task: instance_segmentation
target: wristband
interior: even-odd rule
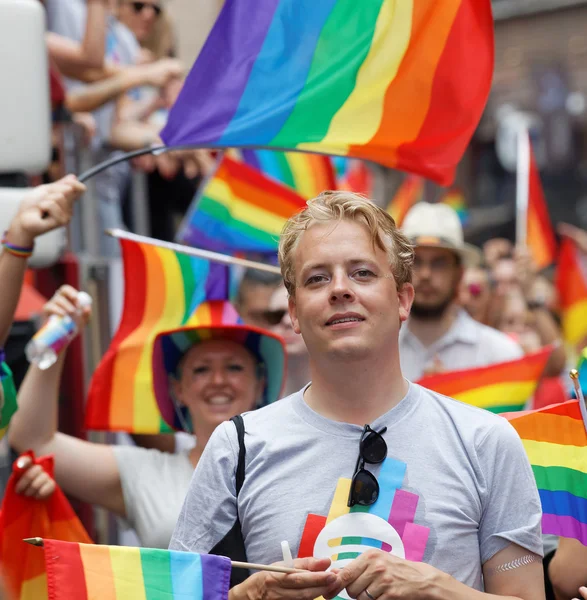
[[[25,247],[16,245],[8,242],[7,237],[8,232],[5,232],[1,242],[5,252],[21,258],[28,258],[32,256],[34,250],[34,246]]]

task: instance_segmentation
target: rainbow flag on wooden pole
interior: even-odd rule
[[[538,410],[504,415],[520,435],[533,470],[539,492],[543,510],[542,525],[543,533],[576,539],[587,546],[587,435],[581,407],[577,399],[560,404],[552,405]]]
[[[227,600],[230,581],[231,563],[228,557],[145,548],[81,544],[45,539],[43,543],[50,600]]]
[[[419,384],[432,390],[460,401],[496,413],[500,413],[523,410],[527,402],[532,398],[539,381],[552,350],[550,345],[533,354],[527,355],[517,360],[471,369],[455,371],[427,376],[418,381]]]
[[[361,0],[227,0],[185,83],[161,136],[167,146],[244,147],[288,149],[354,157],[378,162],[392,168],[417,173],[446,186],[452,182],[456,168],[480,120],[491,86],[494,52],[491,0]]]
[[[178,242],[201,248],[226,253],[250,253],[273,254],[277,252],[279,236],[287,219],[306,207],[306,200],[292,189],[266,176],[262,172],[243,163],[235,161],[225,156],[220,162],[216,171],[205,184],[202,190],[195,199],[182,224],[177,235]]]

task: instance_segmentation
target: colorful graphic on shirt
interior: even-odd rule
[[[366,550],[375,548],[390,552],[396,556],[413,561],[422,561],[430,531],[428,527],[414,523],[419,498],[417,494],[401,489],[406,471],[406,464],[389,456],[382,464],[377,478],[380,486],[380,494],[376,503],[370,506],[356,506],[349,508],[347,504],[351,482],[349,478],[340,478],[327,516],[308,514],[300,542],[298,557],[329,557],[332,561],[331,568],[342,568]],[[336,597],[347,600],[349,597],[344,590]]]

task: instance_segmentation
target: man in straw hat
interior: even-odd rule
[[[400,332],[400,352],[402,372],[409,380],[418,381],[424,374],[485,366],[491,364],[520,358],[523,354],[522,349],[507,335],[474,320],[458,302],[459,291],[465,268],[480,265],[482,255],[479,249],[464,242],[463,229],[457,213],[446,204],[431,204],[422,202],[415,205],[407,214],[401,229],[415,247],[415,256],[413,268],[413,280],[415,295],[409,319]]]
[[[534,477],[518,435],[504,418],[439,395],[404,379],[400,366],[398,337],[401,324],[408,318],[414,295],[412,276],[413,247],[385,211],[358,195],[346,192],[327,192],[308,202],[307,207],[288,221],[281,235],[279,254],[294,330],[301,333],[309,351],[312,382],[301,390],[272,405],[244,415],[246,457],[240,493],[235,483],[240,445],[233,423],[224,423],[215,430],[195,472],[170,545],[171,549],[209,553],[237,522],[241,525],[247,559],[258,564],[281,560],[280,541],[287,541],[296,559],[293,565],[308,572],[289,574],[257,572],[231,590],[229,599],[270,598],[280,599],[349,598],[387,600],[392,598],[470,600],[503,596],[527,600],[543,600],[541,509]]]

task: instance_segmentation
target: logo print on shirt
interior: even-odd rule
[[[356,506],[349,508],[347,504],[351,480],[346,478],[340,478],[327,516],[309,514],[303,531],[298,554],[300,558],[312,556],[318,558],[327,557],[332,560],[331,568],[342,568],[366,550],[376,548],[412,561],[422,561],[430,531],[428,527],[415,524],[414,519],[419,499],[418,495],[401,489],[406,471],[406,463],[388,457],[382,464],[378,477],[380,488],[380,494],[376,503],[370,506]],[[343,590],[337,598],[349,599],[348,595]]]

